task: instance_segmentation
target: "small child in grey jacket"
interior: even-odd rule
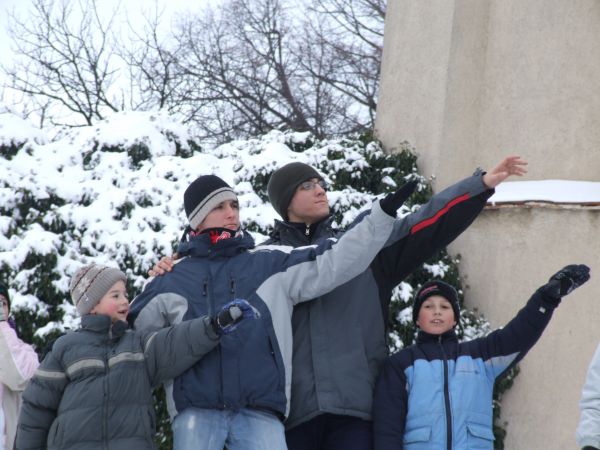
[[[128,329],[127,318],[129,307],[125,284],[127,276],[118,269],[93,264],[81,268],[71,280],[70,289],[72,300],[82,318],[80,329],[68,333],[57,340],[35,374],[23,395],[23,405],[19,418],[17,436],[17,449],[92,449],[105,448],[129,450],[145,450],[154,448],[155,420],[151,390],[163,381],[181,374],[218,345],[220,336],[234,330],[244,318],[257,317],[257,311],[245,300],[235,300],[224,306],[215,318],[202,317],[154,332],[141,332]]]

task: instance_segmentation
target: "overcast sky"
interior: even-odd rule
[[[0,54],[4,60],[12,54],[7,29],[8,14],[13,11],[21,18],[25,19],[29,11],[32,11],[32,0],[0,0]],[[170,21],[177,13],[197,12],[209,4],[213,6],[219,1],[211,0],[156,0],[161,9],[164,8],[164,22]],[[97,0],[97,4],[100,5],[108,12],[113,10],[120,4],[119,10],[122,20],[116,20],[117,23],[121,22],[125,23],[127,16],[134,19],[141,16],[141,4],[148,8],[153,8],[155,2],[151,0]]]
[[[203,8],[220,4],[222,0],[96,0],[97,3],[107,15],[118,8],[118,15],[114,22],[114,27],[122,26],[125,31],[128,23],[140,23],[140,30],[145,23],[143,12],[153,12],[156,5],[162,13],[160,21],[161,25],[160,30],[168,31],[170,22],[178,15],[200,12]],[[34,0],[0,0],[0,53],[3,63],[9,62],[13,55],[11,48],[12,44],[9,37],[7,28],[10,19],[9,14],[14,12],[20,20],[27,21],[27,17],[33,10]],[[1,70],[0,72],[0,106],[3,100],[7,104],[13,103],[10,90],[3,92],[1,85],[6,83]],[[63,1],[72,2],[76,5],[77,0],[53,0],[57,3]]]

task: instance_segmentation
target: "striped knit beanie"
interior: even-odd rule
[[[79,269],[72,278],[69,287],[73,303],[81,317],[88,314],[100,301],[113,285],[120,280],[126,282],[126,275],[118,269],[96,264],[90,264]]]
[[[184,194],[184,207],[191,229],[196,230],[210,212],[221,203],[228,200],[237,201],[237,197],[232,188],[224,181],[220,178],[214,175],[205,175],[199,177],[189,185]]]

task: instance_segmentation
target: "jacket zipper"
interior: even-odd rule
[[[108,450],[109,446],[108,437],[108,413],[109,391],[109,385],[108,381],[109,377],[109,372],[108,355],[110,348],[108,344],[105,345],[104,360],[105,366],[104,389],[103,414],[102,423],[102,431],[103,435],[102,444],[103,448]],[[109,330],[108,337],[110,343],[112,335],[112,326]]]
[[[306,225],[305,234],[305,236],[309,237],[310,235],[310,226],[308,225]]]
[[[208,286],[208,281],[206,278],[203,283],[203,293],[206,297],[207,307],[207,315],[212,316],[216,315],[218,311],[212,301],[212,296],[210,293]],[[223,410],[227,408],[224,398],[224,393],[223,382],[224,378],[223,359],[223,354],[221,345],[218,345],[220,372],[221,376],[220,393],[220,398]]]
[[[452,442],[453,438],[452,433],[452,415],[450,405],[449,385],[448,378],[448,363],[446,354],[443,346],[441,334],[438,338],[438,342],[440,346],[443,358],[444,375],[444,397],[446,416],[447,449],[448,450],[452,450]]]

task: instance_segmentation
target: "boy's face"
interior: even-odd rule
[[[430,334],[439,335],[451,330],[457,323],[454,316],[454,312],[451,303],[445,298],[439,295],[432,295],[425,300],[422,304],[418,314],[417,323],[420,329]]]
[[[239,204],[237,200],[226,200],[210,211],[203,221],[195,231],[202,231],[209,228],[225,228],[233,231],[238,230],[240,226],[239,213]]]
[[[293,196],[287,211],[289,221],[293,222],[311,224],[318,222],[328,216],[330,210],[324,183],[315,177],[300,184]]]
[[[125,284],[122,280],[119,280],[110,288],[100,301],[90,312],[92,314],[102,314],[110,317],[113,323],[120,320],[125,322],[129,311],[129,302],[126,291]]]

